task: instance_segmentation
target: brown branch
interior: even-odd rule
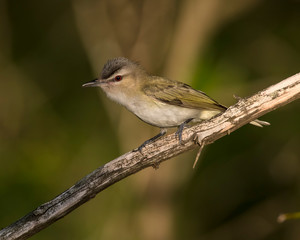
[[[95,196],[104,189],[121,180],[143,169],[151,166],[156,168],[161,162],[194,148],[197,146],[194,140],[196,136],[199,143],[203,142],[209,144],[255,119],[263,115],[300,97],[300,75],[299,73],[278,83],[246,99],[241,99],[238,103],[231,107],[223,114],[213,119],[187,129],[183,133],[184,144],[180,145],[174,133],[144,147],[142,155],[140,152],[129,152],[125,154],[97,169],[82,179],[70,188],[52,200],[40,206],[36,209],[14,223],[0,231],[0,239],[25,239],[40,231],[59,219],[65,216],[72,211]]]

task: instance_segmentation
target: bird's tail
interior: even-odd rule
[[[268,122],[264,121],[256,119],[257,120],[255,120],[249,123],[255,126],[261,127],[265,126],[269,126],[271,124]]]

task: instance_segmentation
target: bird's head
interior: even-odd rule
[[[133,90],[139,87],[140,83],[144,78],[148,76],[148,75],[144,70],[139,64],[129,60],[129,59],[123,57],[119,57],[107,61],[102,70],[100,78],[94,80],[83,84],[83,87],[101,87],[106,93],[119,91],[123,91],[127,89]]]

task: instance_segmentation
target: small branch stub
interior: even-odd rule
[[[280,214],[277,219],[278,224],[279,223],[282,223],[286,221],[287,220],[296,219],[300,219],[300,212],[296,212],[292,213],[288,213]]]

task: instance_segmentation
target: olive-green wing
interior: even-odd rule
[[[226,108],[208,96],[203,92],[194,89],[188,85],[183,83],[165,79],[161,80],[161,78],[157,78],[153,79],[146,84],[142,89],[145,94],[165,103],[182,107],[189,108],[197,109],[218,110],[222,111],[226,110]]]

